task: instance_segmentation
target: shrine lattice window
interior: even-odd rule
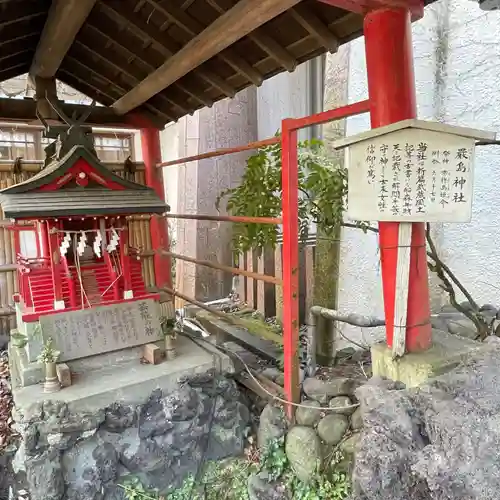
[[[35,160],[40,158],[38,149],[40,144],[39,139],[39,131],[19,128],[0,128],[0,160],[14,160],[19,157],[23,158],[25,160]]]
[[[101,161],[108,162],[117,162],[122,163],[129,157],[134,158],[133,142],[133,138],[132,134],[121,134],[117,133],[107,134],[98,134],[94,133],[94,144],[97,155]]]
[[[42,137],[42,130],[34,128],[22,128],[0,127],[0,160],[14,160],[19,157],[25,160],[42,160],[44,157],[44,148],[54,139],[49,139]],[[135,157],[133,134],[120,132],[104,133],[94,132],[94,140],[96,153],[100,160],[104,162],[113,162],[122,163],[130,156],[133,161]]]

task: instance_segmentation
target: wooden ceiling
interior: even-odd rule
[[[80,22],[67,14],[61,14],[70,31],[74,29],[75,38],[64,40],[64,31],[53,31],[52,39],[61,40],[61,59],[55,63],[52,75],[46,66],[45,72],[106,106],[113,106],[118,114],[125,114],[134,103],[139,104],[134,110],[144,110],[155,116],[157,122],[165,124],[226,97],[232,97],[239,91],[251,85],[260,85],[264,80],[284,71],[293,71],[297,65],[327,51],[335,52],[339,46],[360,35],[362,31],[362,15],[351,13],[318,0],[273,0],[277,3],[292,5],[274,18],[260,25],[241,38],[225,31],[236,40],[207,60],[184,70],[188,48],[195,57],[205,49],[201,34],[232,9],[242,7],[248,0],[79,0],[79,5],[89,5]],[[41,51],[48,52],[54,50],[42,37],[52,0],[0,0],[0,82],[33,70]],[[135,92],[131,99],[130,91],[140,84],[151,96],[143,104]],[[167,82],[167,87],[158,92],[154,91],[159,82]],[[171,61],[168,79],[161,71]],[[267,0],[252,0],[255,6],[271,2]]]

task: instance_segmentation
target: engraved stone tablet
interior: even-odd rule
[[[162,338],[158,303],[151,299],[104,306],[78,311],[61,312],[57,314],[41,316],[40,321],[41,330],[44,339],[51,337],[57,350],[61,351],[60,361],[62,362],[135,346],[154,342]]]

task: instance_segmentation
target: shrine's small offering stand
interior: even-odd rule
[[[457,364],[462,357],[478,347],[477,343],[438,331],[432,332],[430,319],[416,324],[410,313],[412,309],[410,301],[422,301],[429,311],[429,295],[409,297],[409,284],[417,265],[411,261],[412,248],[417,244],[412,237],[413,223],[467,223],[471,221],[472,211],[475,140],[489,141],[495,139],[494,133],[409,118],[384,127],[380,127],[336,142],[335,148],[346,148],[349,174],[348,218],[357,221],[398,222],[398,243],[392,250],[397,252],[396,274],[383,275],[384,285],[394,290],[393,303],[385,304],[386,320],[386,342],[374,345],[372,349],[373,374],[404,382],[408,386],[417,386],[429,377]],[[380,239],[381,250],[389,250]],[[426,258],[419,266],[427,266]],[[425,250],[425,242],[419,245]]]

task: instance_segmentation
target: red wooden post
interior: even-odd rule
[[[283,317],[285,394],[287,400],[296,403],[300,403],[299,364],[298,350],[299,344],[299,273],[298,237],[299,233],[298,222],[298,169],[297,130],[293,128],[292,121],[284,119],[282,123],[282,201],[283,223]],[[292,420],[295,412],[295,407],[288,404],[286,409],[288,417]]]
[[[398,8],[385,8],[369,12],[365,17],[364,26],[369,96],[371,107],[371,121],[372,129],[402,120],[417,117],[413,62],[410,15],[409,10]],[[430,308],[425,237],[425,225],[421,223],[414,223],[412,229],[412,244],[410,266],[407,321],[406,347],[409,352],[424,350],[430,347],[431,341]],[[379,227],[379,235],[386,327],[387,345],[392,348],[394,319],[398,237],[399,223],[389,222],[380,222]]]
[[[161,177],[162,173],[157,167],[161,160],[160,135],[158,129],[149,126],[141,128],[141,137],[142,155],[145,166],[146,184],[155,190],[157,195],[162,199],[165,199]],[[153,250],[162,249],[169,249],[167,223],[165,219],[152,216],[150,222],[151,242]],[[171,288],[171,273],[170,258],[163,256],[157,252],[154,256],[155,279],[157,288],[167,287]]]
[[[50,256],[50,264],[52,272],[52,276],[54,295],[54,309],[64,309],[65,307],[62,291],[62,268],[59,245],[59,234],[56,232],[49,233],[51,228],[57,229],[59,225],[57,222],[52,223],[48,222]]]
[[[122,298],[128,299],[133,298],[133,292],[131,282],[130,257],[128,253],[128,229],[126,223],[122,228],[120,236],[120,253],[122,269],[123,279],[123,283],[124,297]]]
[[[38,234],[40,239],[41,251],[41,257],[48,258],[49,256],[49,246],[48,231],[48,227],[47,222],[41,221],[37,223]]]

